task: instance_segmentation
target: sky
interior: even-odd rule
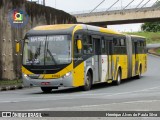
[[[103,1],[103,0],[50,0],[46,0],[46,6],[48,6],[65,11],[69,13],[77,13],[81,12],[90,11],[94,9],[97,5]],[[133,24],[117,25],[109,25],[108,28],[114,29],[121,32],[130,32],[139,31],[141,30],[140,27],[142,24],[143,23],[139,23],[137,24]],[[111,6],[111,5],[117,1],[118,0],[104,0],[104,1],[96,10],[105,10]],[[119,0],[114,6],[112,9],[119,9],[123,8],[133,0]],[[133,7],[138,5],[142,0],[134,0],[134,2],[127,8]],[[158,0],[150,0],[148,4],[146,5],[151,5],[157,1]],[[144,0],[140,6],[140,7],[144,5],[148,0]],[[43,0],[38,0],[41,1]]]

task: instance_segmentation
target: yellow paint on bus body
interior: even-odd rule
[[[85,65],[84,67],[84,62],[83,62],[80,64],[75,68],[74,67],[73,74],[73,86],[75,87],[84,85],[84,69]],[[73,42],[72,43],[73,48],[74,49],[74,36],[75,32],[84,28],[83,27],[82,25],[77,25],[74,29],[72,35],[73,35],[72,38]],[[72,55],[74,54],[73,51],[75,50],[73,50],[72,49]]]
[[[72,72],[73,78],[72,86],[77,87],[75,86],[80,86],[84,85],[84,62],[79,65],[73,70],[73,60],[71,64],[60,71],[54,74],[41,74],[39,78],[41,79],[42,77],[45,81],[45,79],[54,79],[62,77],[67,73],[70,72]],[[40,26],[33,29],[36,30],[53,30],[66,29],[71,27],[75,25],[62,25],[64,26],[58,25],[52,25],[50,26]],[[32,74],[34,74],[26,69],[27,68],[22,67],[22,71],[23,73],[28,75]],[[74,35],[74,33],[78,30],[83,29],[82,25],[77,25],[74,29],[72,34]],[[74,49],[74,36],[72,36],[72,45]],[[72,51],[72,56],[73,54],[73,49]],[[73,56],[72,57],[73,59]]]
[[[135,76],[139,74],[139,69],[141,64],[142,70],[141,72],[144,73],[147,71],[147,54],[137,54],[137,59],[135,59],[135,54],[133,54],[132,57],[132,76]],[[137,60],[139,64],[138,63],[138,68],[136,71],[135,64],[136,66],[136,62]]]
[[[76,67],[73,71],[73,85],[74,87],[83,86],[84,84],[84,62],[81,63],[81,64]]]
[[[40,74],[40,77],[38,78],[49,79],[53,79],[62,77],[67,73],[72,71],[73,69],[73,63],[72,63],[60,71],[54,74]],[[35,74],[31,72],[24,67],[22,65],[22,73],[26,74],[27,75],[28,75]],[[53,69],[54,69],[54,68],[53,67]]]
[[[57,30],[68,29],[74,26],[76,24],[59,24],[57,25],[49,25],[39,26],[32,29],[34,30]]]
[[[53,79],[62,77],[67,73],[72,71],[73,69],[73,63],[72,63],[60,71],[54,74],[41,74],[40,77],[42,77],[44,79]]]
[[[72,78],[73,78],[72,82],[72,86],[74,87],[83,86],[85,82],[85,67],[84,62],[83,62],[77,66],[73,69],[73,62],[72,60],[71,64],[66,67],[60,71],[54,74],[41,74],[39,78],[48,79],[54,79],[62,77],[67,73],[70,72],[72,72]],[[113,73],[110,73],[114,80],[116,79],[118,72],[118,68],[121,67],[122,73],[122,79],[126,79],[128,76],[128,56],[126,55],[114,55],[110,56],[110,63],[111,61],[111,56],[112,58],[113,64],[112,69],[113,67]],[[76,26],[75,27],[72,33],[72,58],[74,58],[74,35],[76,31],[83,29],[83,25],[79,24],[78,25],[74,24],[65,24],[61,25],[54,25],[40,26],[33,29],[34,30],[57,30],[68,29],[74,26]],[[146,66],[147,60],[147,55],[145,54],[138,54],[137,56],[139,64],[138,67],[138,69],[141,63],[142,65],[142,73],[144,73],[147,69],[147,64]],[[116,34],[123,35],[121,33],[104,28],[99,28],[99,32],[104,33]],[[135,76],[135,55],[132,55],[132,76]],[[31,72],[24,67],[22,65],[22,73],[29,75],[34,73]],[[108,81],[109,83],[112,81]],[[109,67],[111,67],[110,65]],[[108,76],[110,76],[109,74]]]
[[[126,79],[128,76],[128,56],[126,55],[113,55],[113,57],[112,58],[114,63],[113,64],[114,66],[113,67],[114,71],[113,69],[113,74],[112,74],[115,80],[116,78],[118,73],[118,69],[121,68],[121,70],[122,74],[121,72],[122,77],[121,75],[122,79]]]
[[[29,75],[34,74],[28,70],[24,67],[22,65],[22,73],[27,74],[25,75]]]
[[[105,28],[100,28],[100,32],[110,34],[108,33],[113,34],[121,34],[122,36],[122,34],[113,30]]]

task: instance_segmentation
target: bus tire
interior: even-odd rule
[[[141,78],[142,70],[141,64],[139,68],[138,75],[137,74],[136,79],[140,79]]]
[[[116,85],[120,85],[121,83],[121,70],[119,68],[117,76],[115,81],[113,81],[113,84]]]
[[[45,93],[51,93],[52,89],[51,87],[41,87],[41,90]]]
[[[87,72],[85,83],[85,84],[86,85],[82,86],[82,90],[87,91],[91,89],[92,83],[92,76],[90,72]]]

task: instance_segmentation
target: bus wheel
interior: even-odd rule
[[[141,77],[142,72],[141,65],[138,72],[138,76],[137,74],[136,79],[140,79]]]
[[[45,93],[51,93],[52,89],[51,87],[41,87],[41,90]]]
[[[86,76],[85,85],[81,88],[85,91],[87,91],[91,89],[92,83],[92,77],[90,72],[88,72]]]
[[[114,85],[120,85],[121,81],[121,70],[119,68],[116,80],[114,81],[113,82]]]

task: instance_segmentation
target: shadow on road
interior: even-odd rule
[[[145,76],[141,76],[141,78],[139,79],[135,78],[135,77],[122,80],[121,83],[122,84],[128,84],[126,83],[133,84],[129,82],[134,82],[143,80],[147,77]]]
[[[84,92],[86,91],[83,91],[81,87],[77,87],[75,88],[68,88],[56,89],[52,89],[54,90],[50,93],[45,93],[41,92],[37,93],[31,93],[34,94],[66,94],[77,93],[75,92],[79,93]],[[98,84],[93,85],[91,91],[99,89],[105,89],[106,87],[110,87],[113,85],[104,83],[100,83]]]
[[[75,88],[67,88],[53,89],[54,90],[50,93],[36,92],[38,93],[30,93],[33,94],[69,94],[79,92],[77,93],[85,92],[79,87]],[[105,89],[108,87],[108,88],[111,87],[118,87],[118,86],[111,84],[104,83],[101,83],[93,85],[91,91],[93,91]],[[140,79],[131,78],[124,80],[122,80],[121,84],[125,85],[126,84],[133,84],[130,82],[136,82],[137,80],[137,82],[141,80],[143,80],[147,77],[146,76],[142,76],[142,78]]]

